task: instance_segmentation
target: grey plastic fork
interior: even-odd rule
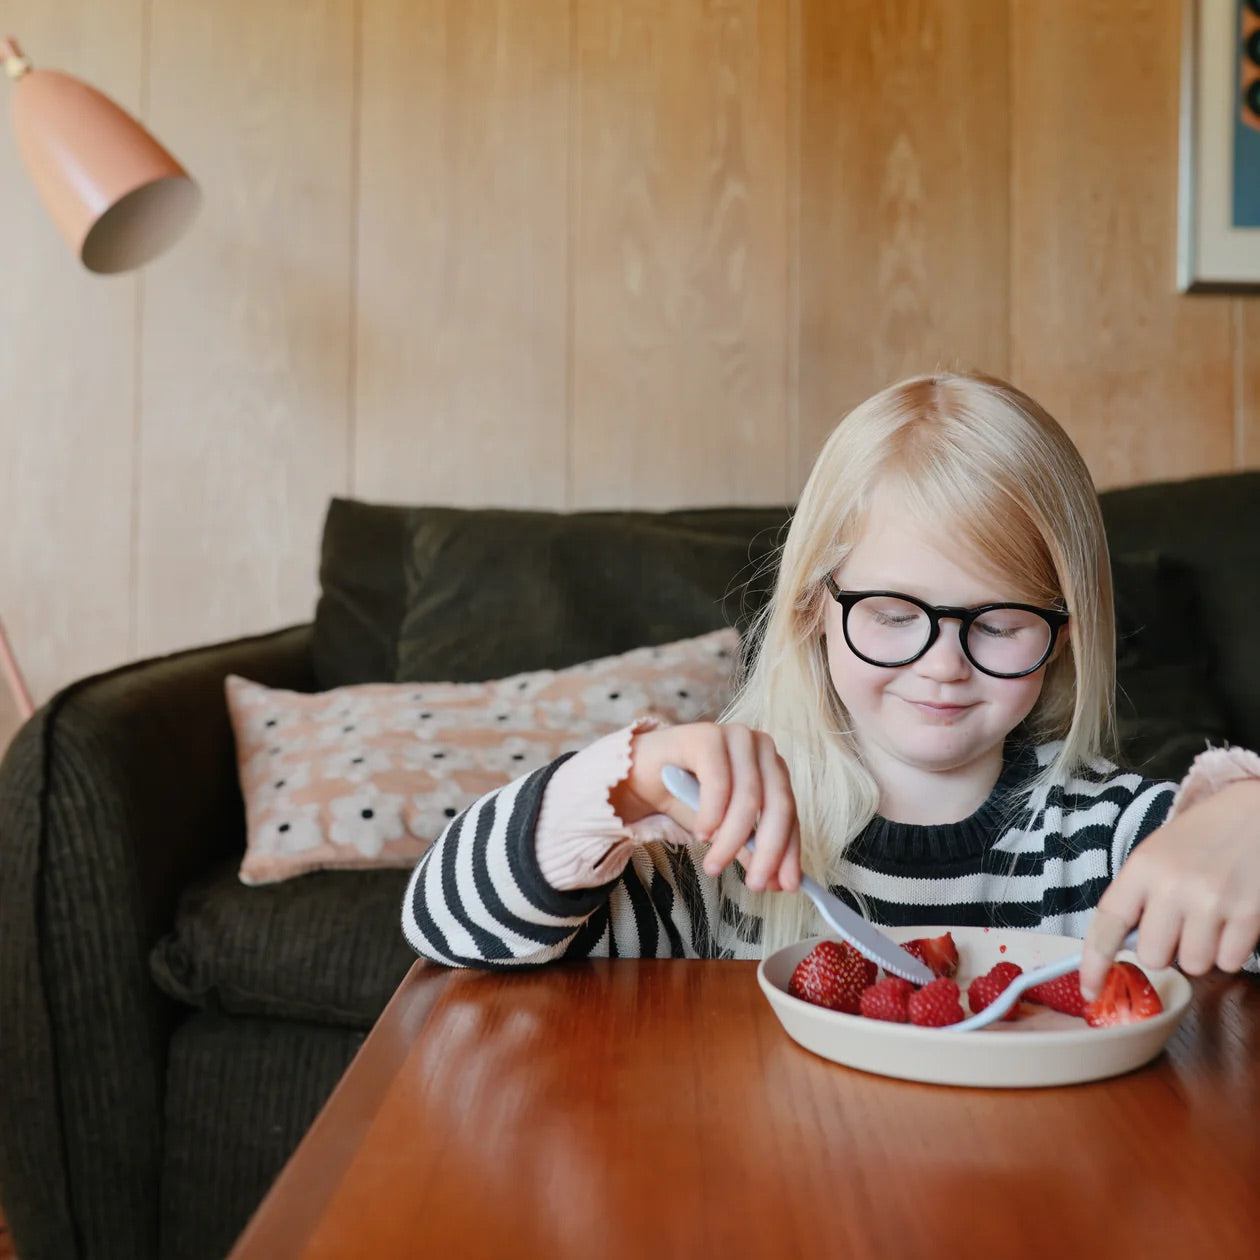
[[[995,1000],[976,1014],[958,1023],[944,1026],[940,1031],[965,1032],[981,1029],[1002,1018],[1029,988],[1061,977],[1079,968],[1082,957],[1080,952],[1016,976]],[[1120,948],[1131,949],[1136,947],[1139,931],[1135,929],[1124,938]]]

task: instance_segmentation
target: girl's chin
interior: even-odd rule
[[[1002,751],[1002,743],[978,745],[971,740],[941,738],[927,739],[918,738],[898,742],[898,754],[901,760],[922,770],[934,772],[948,772],[965,770],[994,756],[1000,762]]]

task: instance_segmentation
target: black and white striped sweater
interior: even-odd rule
[[[636,847],[619,877],[596,888],[560,892],[546,881],[537,862],[534,836],[544,789],[564,758],[483,796],[454,820],[416,866],[408,885],[402,915],[405,936],[420,955],[437,963],[479,967],[537,965],[564,957],[761,957],[761,920],[736,908],[702,867],[703,845],[649,843]],[[928,924],[1020,927],[1081,937],[1100,894],[1134,846],[1165,820],[1176,788],[1096,760],[1065,783],[1042,787],[1020,804],[1017,790],[1054,756],[1057,745],[1047,745],[1013,756],[988,800],[969,819],[945,826],[916,826],[875,819],[849,848],[840,895],[853,903],[849,888],[863,897],[866,915],[882,926]]]

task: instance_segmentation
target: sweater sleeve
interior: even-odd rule
[[[712,956],[718,882],[702,872],[702,850],[681,827],[658,815],[626,828],[607,805],[607,791],[619,778],[604,782],[608,750],[598,743],[488,793],[455,818],[414,868],[401,909],[405,938],[422,957],[448,965],[478,967],[537,966],[557,959],[602,956],[683,957]],[[548,844],[540,844],[540,816],[546,809]],[[617,735],[627,746],[633,727]]]
[[[1114,878],[1115,874],[1140,842],[1166,822],[1175,799],[1174,785],[1169,782],[1140,779],[1137,786],[1115,820],[1112,836],[1111,867],[1108,878]]]
[[[1260,755],[1250,750],[1231,746],[1207,749],[1198,755],[1179,785],[1144,780],[1117,824],[1113,854],[1113,875],[1141,841],[1163,824],[1171,821],[1193,805],[1232,782],[1248,779],[1260,779]]]
[[[551,887],[563,890],[596,887],[620,876],[635,847],[658,841],[682,845],[692,841],[689,832],[664,814],[655,814],[626,825],[615,812],[610,799],[612,789],[630,774],[633,736],[661,725],[654,717],[641,717],[629,726],[595,741],[558,768],[544,792],[535,833],[536,854],[543,877]]]

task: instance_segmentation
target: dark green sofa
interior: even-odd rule
[[[23,727],[0,768],[0,1195],[23,1260],[222,1257],[345,1068],[412,960],[398,925],[405,871],[317,873],[267,888],[244,888],[234,875],[243,847],[243,815],[222,682],[230,671],[275,686],[304,690],[399,678],[479,679],[568,663],[743,622],[764,598],[772,552],[787,516],[783,508],[575,515],[388,507],[335,500],[329,510],[321,557],[321,598],[312,624],[127,666],[70,685]],[[1128,758],[1157,774],[1178,775],[1207,740],[1260,745],[1260,472],[1127,489],[1102,496],[1111,536],[1121,622],[1122,733]]]

